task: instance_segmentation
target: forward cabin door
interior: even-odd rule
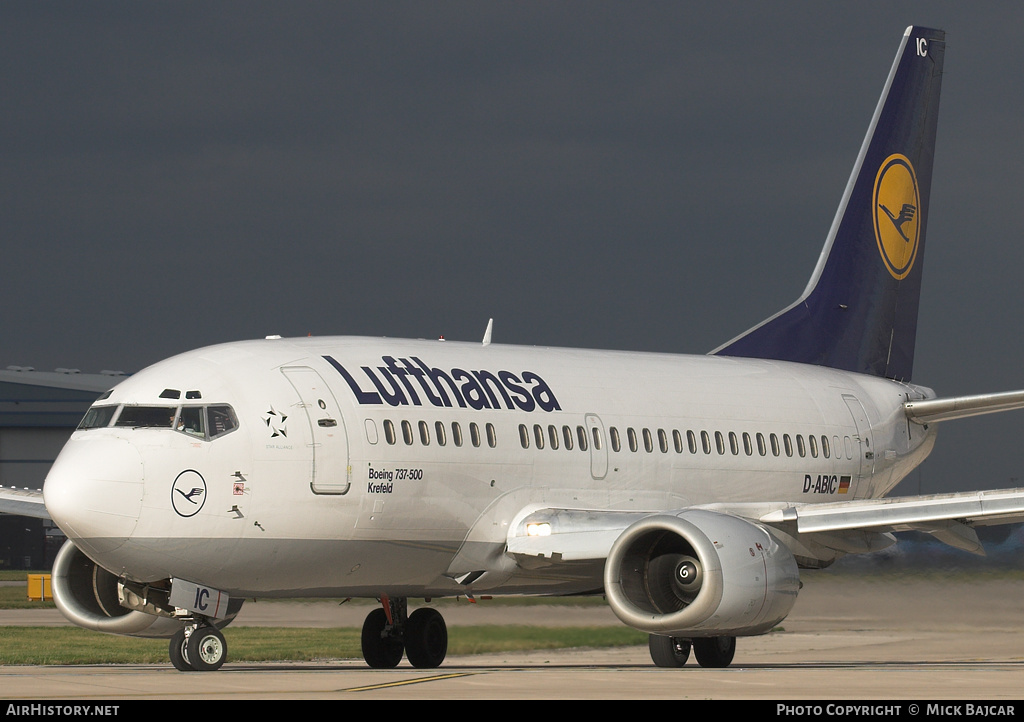
[[[351,471],[346,430],[339,406],[330,388],[315,369],[303,366],[283,367],[282,372],[294,388],[299,398],[297,406],[301,407],[309,425],[309,446],[312,459],[310,488],[317,494],[344,494],[349,490],[351,482]]]

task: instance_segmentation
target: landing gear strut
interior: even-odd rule
[[[170,661],[178,671],[215,671],[223,665],[227,656],[227,645],[223,634],[215,627],[204,622],[190,622],[180,629],[171,637],[169,648]]]
[[[391,599],[384,595],[381,599],[382,607],[375,609],[367,616],[362,628],[361,643],[364,659],[369,666],[375,668],[392,668],[398,665],[404,653],[412,666],[419,668],[434,668],[439,666],[446,656],[448,635],[446,625],[441,614],[432,608],[421,608],[408,615],[406,598]]]
[[[728,667],[734,659],[737,638],[730,636],[688,639],[650,634],[649,639],[649,649],[653,662],[660,667],[683,667],[690,656],[691,646],[698,664],[703,667],[714,668]]]

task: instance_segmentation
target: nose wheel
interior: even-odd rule
[[[206,624],[189,624],[178,630],[171,638],[169,645],[169,656],[172,664],[178,671],[214,671],[220,668],[227,659],[227,644],[223,635],[216,627]]]
[[[448,639],[447,627],[441,614],[432,608],[421,608],[407,616],[407,599],[401,598],[392,600],[384,595],[381,599],[382,607],[375,609],[367,616],[362,629],[361,642],[364,659],[371,668],[394,668],[399,664],[404,653],[412,666],[419,668],[434,668],[440,666],[446,656]]]

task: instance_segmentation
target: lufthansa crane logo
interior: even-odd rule
[[[916,175],[910,160],[901,154],[893,154],[882,163],[875,180],[873,197],[875,237],[881,257],[891,275],[898,280],[905,278],[912,268],[919,248],[920,232],[920,199]]]
[[[171,488],[171,503],[177,514],[183,517],[190,517],[198,513],[205,503],[207,490],[205,481],[201,474],[194,470],[185,470],[178,475]]]

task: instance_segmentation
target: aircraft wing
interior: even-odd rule
[[[711,504],[700,508],[741,518],[803,537],[808,535],[823,546],[850,551],[871,551],[888,545],[878,535],[901,531],[917,531],[926,533],[951,546],[977,554],[985,553],[973,527],[1024,522],[1024,488],[1013,489],[807,504],[776,503],[738,504]],[[605,559],[616,540],[632,523],[656,514],[675,514],[679,512],[633,511],[609,511],[545,508],[527,510],[511,525],[506,549],[520,564],[539,565]],[[852,550],[850,532],[870,532],[863,539],[864,548]],[[835,546],[835,540],[842,539],[842,546]]]
[[[42,492],[38,490],[9,488],[0,487],[0,513],[45,519],[51,518],[44,505]]]
[[[985,553],[972,527],[1024,522],[1024,488],[1011,489],[891,498],[856,500],[817,504],[795,504],[763,514],[757,520],[770,526],[787,524],[794,525],[798,534],[832,533],[856,530],[879,532],[916,531],[927,533],[952,546],[979,554]]]

